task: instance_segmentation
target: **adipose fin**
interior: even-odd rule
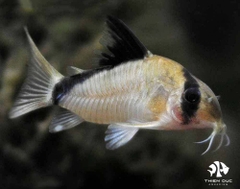
[[[76,67],[70,66],[67,68],[67,72],[69,76],[70,76],[82,73],[83,72],[85,71],[81,69]]]

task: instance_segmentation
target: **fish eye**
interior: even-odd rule
[[[198,88],[191,88],[187,89],[184,93],[184,98],[190,103],[198,103],[200,100],[201,96],[200,92]]]

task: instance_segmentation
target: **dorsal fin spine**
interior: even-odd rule
[[[108,49],[109,53],[101,53],[102,57],[99,62],[100,65],[116,66],[123,63],[131,61],[136,60],[142,59],[148,56],[149,56],[149,52],[146,48],[138,39],[133,33],[122,21],[111,16],[108,16],[107,19],[106,23],[107,27],[107,31],[103,37],[101,41],[102,41],[102,45]]]

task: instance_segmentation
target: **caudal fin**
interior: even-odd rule
[[[63,76],[54,68],[52,67],[39,51],[34,43],[26,28],[25,30],[28,40],[30,46],[31,58],[28,69],[28,74],[26,79],[14,104],[14,105],[9,114],[9,118],[14,118],[22,115],[39,108],[48,106],[52,105],[52,92],[54,88],[55,84],[59,82]]]

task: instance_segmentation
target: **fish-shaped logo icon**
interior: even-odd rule
[[[206,170],[210,173],[210,177],[212,177],[215,173],[217,178],[221,178],[222,176],[221,172],[222,173],[225,175],[228,173],[230,168],[226,166],[223,162],[215,161],[208,167],[212,169],[210,169]]]

